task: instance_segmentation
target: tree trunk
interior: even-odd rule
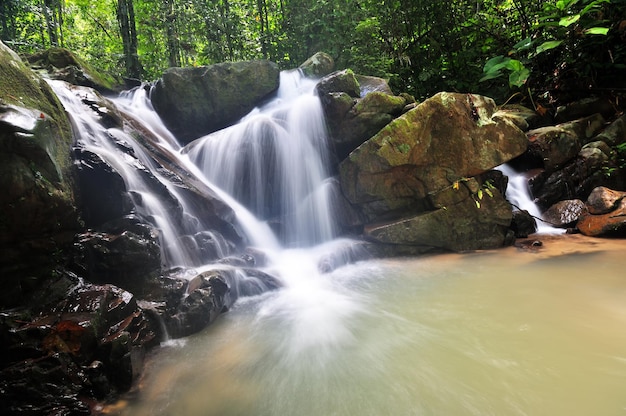
[[[174,5],[174,0],[164,0],[166,33],[168,53],[168,61],[170,67],[180,67],[180,52],[179,41],[177,37],[176,24],[177,17]]]
[[[140,79],[141,77],[142,69],[138,58],[137,47],[137,38],[135,22],[134,9],[132,0],[118,0],[117,5],[117,16],[123,44],[126,71],[129,78]]]
[[[44,0],[41,4],[43,14],[44,14],[48,36],[49,41],[51,46],[58,46],[58,42],[56,28],[53,18],[50,14],[54,12],[51,9],[50,0]]]

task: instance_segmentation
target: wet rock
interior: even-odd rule
[[[560,201],[553,205],[543,213],[543,219],[555,227],[564,228],[569,228],[574,226],[581,216],[588,212],[584,202],[578,199],[573,200],[566,200]]]
[[[0,348],[3,358],[0,374],[0,406],[10,414],[90,414],[88,406],[82,401],[89,397],[103,399],[118,392],[127,390],[140,373],[142,366],[141,358],[146,349],[158,343],[158,325],[147,318],[131,294],[112,285],[96,285],[85,283],[75,277],[65,281],[71,283],[63,298],[53,300],[47,297],[49,291],[42,287],[40,312],[33,315],[27,311],[1,314],[0,323],[2,342]]]
[[[125,230],[118,234],[99,232],[90,232],[79,234],[77,244],[80,248],[82,257],[79,261],[88,278],[94,283],[111,283],[137,294],[142,294],[153,286],[161,270],[161,258],[157,232],[149,225],[137,223],[133,225],[135,232]]]
[[[334,69],[334,62],[333,58],[329,55],[323,52],[317,52],[298,67],[307,77],[313,78],[317,78],[325,76],[331,73]]]
[[[151,94],[152,104],[167,126],[177,138],[185,143],[230,125],[249,112],[264,99],[279,87],[279,70],[276,64],[268,61],[249,61],[245,62],[222,63],[204,67],[190,68],[169,68],[156,83]]]
[[[534,234],[537,230],[537,224],[535,219],[528,211],[524,210],[517,210],[513,212],[513,216],[510,227],[514,234],[516,238],[527,238],[530,234]]]
[[[127,191],[125,182],[121,175],[108,163],[97,154],[79,147],[74,150],[75,166],[80,198],[80,206],[83,218],[87,227],[96,227],[102,224],[131,214],[134,210],[134,205]]]
[[[191,280],[188,288],[189,292],[181,301],[176,313],[167,319],[166,323],[172,336],[177,337],[186,336],[199,331],[211,323],[225,310],[230,306],[230,302],[229,293],[230,289],[224,277],[218,272],[205,272]]]

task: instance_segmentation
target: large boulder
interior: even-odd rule
[[[47,83],[32,72],[15,53],[0,42],[0,137],[0,187],[3,193],[0,203],[0,272],[4,289],[0,298],[0,305],[7,306],[21,302],[26,293],[48,276],[50,268],[60,259],[51,253],[58,253],[71,242],[74,233],[79,226],[72,187],[70,150],[72,139],[69,121],[62,107]]]
[[[276,64],[263,60],[242,62],[222,63],[206,67],[184,68],[169,68],[155,84],[151,96],[152,105],[174,135],[180,140],[187,143],[199,137],[228,126],[248,113],[279,86],[279,70]]]
[[[461,250],[500,246],[504,243],[512,215],[510,208],[493,184],[493,179],[483,176],[487,172],[526,151],[527,141],[525,134],[506,118],[500,117],[493,100],[476,95],[439,93],[391,122],[376,135],[353,151],[339,166],[342,190],[349,201],[363,213],[366,224],[398,224],[401,228],[419,222],[422,229],[431,230],[434,234],[406,232],[401,238],[389,237],[389,232],[382,232],[379,226],[366,228],[368,237],[389,244],[435,244],[441,249]],[[442,230],[453,228],[467,231],[455,231],[444,236]],[[406,233],[415,235],[413,239],[407,237]]]

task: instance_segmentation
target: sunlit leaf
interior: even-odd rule
[[[555,41],[549,41],[545,42],[537,47],[536,52],[538,54],[557,47],[560,46],[563,41],[559,40]]]
[[[577,15],[567,16],[560,19],[559,24],[561,26],[567,27],[577,22],[580,18],[580,14],[575,14]]]
[[[483,198],[483,192],[480,188],[477,192],[477,195],[480,200],[484,199]]]
[[[593,27],[588,29],[587,28],[584,32],[587,34],[602,35],[607,35],[609,30],[609,28],[599,27]]]

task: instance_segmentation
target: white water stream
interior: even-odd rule
[[[334,238],[335,228],[327,196],[328,180],[325,162],[325,137],[318,100],[312,95],[312,82],[284,73],[278,99],[253,112],[238,125],[200,139],[183,150],[153,113],[143,89],[116,100],[117,105],[160,137],[160,146],[177,156],[177,161],[232,206],[251,245],[262,248],[270,259],[267,271],[283,280],[285,287],[278,291],[240,299],[232,309],[207,330],[154,351],[145,372],[130,397],[102,410],[107,414],[211,416],[496,415],[622,415],[626,413],[626,283],[623,279],[623,246],[583,255],[578,254],[591,248],[584,239],[540,253],[517,253],[514,248],[487,253],[366,262],[344,265],[354,242]],[[205,231],[201,213],[186,205],[178,189],[156,170],[152,172],[171,193],[180,196],[186,219],[184,230],[168,227],[168,211],[129,167],[153,168],[139,144],[118,129],[105,129],[81,116],[83,105],[60,87],[57,91],[70,111],[88,149],[98,153],[123,174],[142,214],[158,223],[164,241],[178,241],[187,234]],[[198,265],[194,255],[175,244],[164,244],[169,265]],[[275,236],[264,221],[277,217],[286,220],[280,237]],[[133,147],[136,158],[122,155],[118,148]]]

